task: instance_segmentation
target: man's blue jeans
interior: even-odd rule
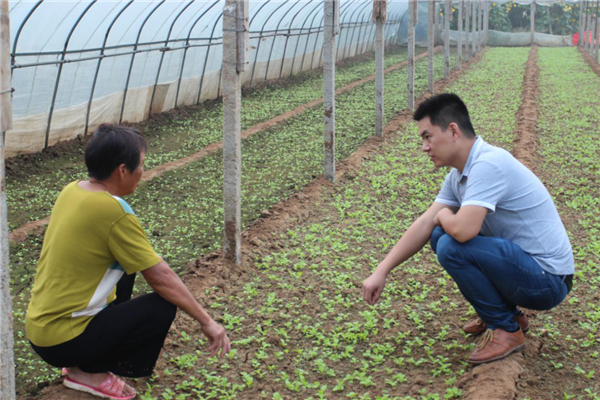
[[[431,236],[431,245],[440,263],[457,284],[463,295],[474,308],[481,319],[492,329],[498,328],[511,332],[520,328],[513,318],[519,313],[517,306],[538,310],[548,310],[561,303],[567,294],[567,287],[562,276],[554,275],[544,271],[535,260],[517,245],[507,240],[493,237],[478,236],[464,243],[460,243],[449,235],[440,227],[436,227]]]

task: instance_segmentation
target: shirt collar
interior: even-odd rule
[[[473,162],[475,161],[478,156],[481,147],[484,142],[482,138],[478,136],[471,149],[470,152],[469,156],[462,172],[461,173],[461,179],[465,177],[467,177]]]

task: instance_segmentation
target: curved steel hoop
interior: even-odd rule
[[[164,45],[165,51],[161,51],[161,56],[152,92],[151,101],[150,101],[148,117],[152,116],[152,109],[154,102],[157,87],[160,76],[160,74],[165,55],[168,50],[168,46],[169,40],[173,30],[174,26],[178,20],[188,7],[196,1],[194,0],[190,0],[177,15],[174,19],[169,29],[168,34],[165,40]]]
[[[98,76],[103,58],[105,53],[106,43],[107,45],[108,38],[113,27],[116,22],[123,13],[133,2],[133,0],[129,0],[129,1],[117,14],[110,24],[105,34],[105,35],[101,51],[98,60],[93,80],[92,86],[88,103],[87,108],[85,124],[84,133],[84,137],[86,137],[89,125],[89,121],[91,112],[92,103]]]
[[[121,108],[120,114],[119,123],[122,123],[123,119],[124,112],[129,84],[131,76],[136,53],[137,53],[141,34],[147,22],[152,15],[164,4],[166,0],[161,0],[151,11],[146,17],[141,25],[137,35],[133,50],[130,64],[129,69],[126,80]]]
[[[58,68],[57,77],[54,89],[49,112],[46,131],[44,148],[48,147],[51,124],[56,100],[60,82],[60,80],[64,63],[60,63]],[[83,18],[86,14],[97,1],[98,0],[92,0],[86,7],[82,13],[81,13],[69,32],[66,39],[61,56],[61,61],[64,61],[66,56],[66,52],[71,38],[75,30]]]
[[[190,29],[187,36],[184,51],[178,82],[175,99],[175,108],[178,108],[178,102],[180,90],[181,83],[182,81],[184,68],[187,54],[190,44],[189,44],[192,32],[196,25],[215,5],[219,3],[220,0],[216,0],[195,20]]]

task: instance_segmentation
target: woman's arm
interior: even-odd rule
[[[200,305],[176,273],[163,261],[143,271],[142,274],[149,285],[163,298],[170,303],[178,307],[200,323],[202,331],[209,341],[209,351],[211,356],[215,355],[221,350],[221,358],[230,351],[230,342],[224,328],[213,320],[208,314]]]

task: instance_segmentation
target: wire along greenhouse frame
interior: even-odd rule
[[[164,23],[165,33],[163,37],[148,39],[154,26],[149,21],[156,21],[162,14],[166,15],[169,2],[162,0],[147,5],[139,16],[130,42],[119,43],[117,26],[123,26],[138,0],[125,0],[116,4],[114,10],[108,15],[97,45],[88,47],[72,45],[73,39],[83,32],[83,27],[100,7],[98,0],[87,0],[76,2],[80,7],[72,13],[78,13],[59,49],[32,51],[18,51],[26,45],[28,26],[48,10],[49,0],[38,0],[20,10],[25,14],[16,30],[10,60],[12,75],[17,71],[35,71],[42,67],[57,67],[52,89],[46,88],[49,99],[38,99],[41,108],[48,104],[46,122],[27,134],[43,135],[43,141],[31,149],[14,148],[9,155],[41,150],[65,138],[61,131],[63,123],[56,119],[57,111],[84,105],[77,118],[81,117],[81,125],[72,129],[85,135],[97,126],[103,109],[98,102],[105,96],[115,95],[116,113],[113,123],[136,122],[168,109],[195,104],[220,95],[221,72],[215,68],[215,56],[220,56],[223,37],[219,31],[222,24],[222,13],[216,14],[225,0],[203,1],[191,0],[179,1],[180,5]],[[322,25],[323,17],[321,0],[282,1],[275,4],[270,0],[255,3],[250,22],[249,41],[257,45],[250,58],[252,65],[244,75],[244,82],[253,86],[269,79],[277,79],[322,66]],[[337,41],[336,61],[375,49],[375,23],[369,20],[371,0],[349,1],[340,4],[340,30]],[[85,92],[83,103],[58,104],[59,91],[64,94],[70,79],[66,79],[66,65],[79,63],[83,66],[85,62],[94,62],[89,68],[89,80],[81,90]],[[160,55],[155,63],[146,67],[144,74],[153,76],[148,86],[149,96],[144,109],[135,109],[139,102],[132,97],[131,91],[138,88],[133,78],[139,75],[138,64],[146,63],[151,54]],[[123,86],[116,91],[105,93],[101,76],[111,64],[104,65],[110,58],[124,63]],[[385,45],[398,43],[398,31],[403,20],[402,1],[397,0],[397,7],[385,23]],[[160,80],[173,85],[173,95],[169,104],[158,103]],[[184,81],[191,78],[198,79],[192,86],[198,90],[193,100],[184,95]],[[167,55],[179,52],[179,56],[168,67],[176,69],[175,76],[167,77]],[[22,115],[15,113],[16,119],[40,116],[39,111],[32,112],[26,104]],[[212,77],[208,86],[208,76],[218,72],[218,83]],[[193,53],[194,57],[190,59],[191,49],[204,49]],[[177,30],[184,24],[186,29],[183,34]],[[180,22],[191,16],[190,22]],[[142,114],[141,119],[130,114]]]

